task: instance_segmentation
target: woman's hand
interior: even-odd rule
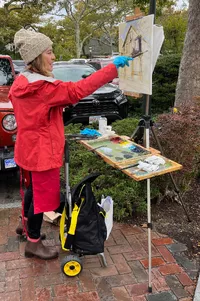
[[[132,60],[133,60],[133,58],[126,56],[119,56],[114,59],[113,63],[116,67],[117,68],[122,67],[129,66],[129,61]]]

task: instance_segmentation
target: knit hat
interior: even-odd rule
[[[16,33],[14,37],[14,42],[15,48],[20,54],[25,63],[27,64],[31,62],[49,47],[51,47],[53,43],[50,39],[50,38],[45,35],[41,33],[29,30],[23,29],[22,29],[17,32]]]

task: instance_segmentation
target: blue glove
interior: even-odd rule
[[[90,136],[101,136],[101,134],[97,131],[95,129],[85,128],[85,129],[80,131],[80,134]]]
[[[122,67],[129,66],[129,62],[127,61],[132,60],[133,60],[133,58],[126,56],[120,56],[116,57],[113,61],[113,63],[116,67],[117,68]]]

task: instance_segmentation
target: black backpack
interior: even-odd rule
[[[76,227],[74,233],[70,235],[70,228],[71,222],[73,218],[73,210],[72,213],[72,219],[68,219],[67,224],[67,238],[65,244],[65,249],[70,249],[79,254],[84,255],[93,255],[104,252],[104,242],[107,236],[107,231],[105,223],[105,212],[102,207],[97,204],[92,188],[91,184],[101,173],[93,173],[84,178],[82,181],[73,188],[71,193],[72,203],[72,207],[76,212],[80,209],[78,214]]]

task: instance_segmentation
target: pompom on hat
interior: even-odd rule
[[[14,43],[16,51],[19,51],[20,54],[25,63],[28,64],[41,54],[48,48],[52,46],[53,43],[50,38],[45,35],[41,33],[29,30],[24,29],[20,29],[22,30],[17,31],[14,37]]]

